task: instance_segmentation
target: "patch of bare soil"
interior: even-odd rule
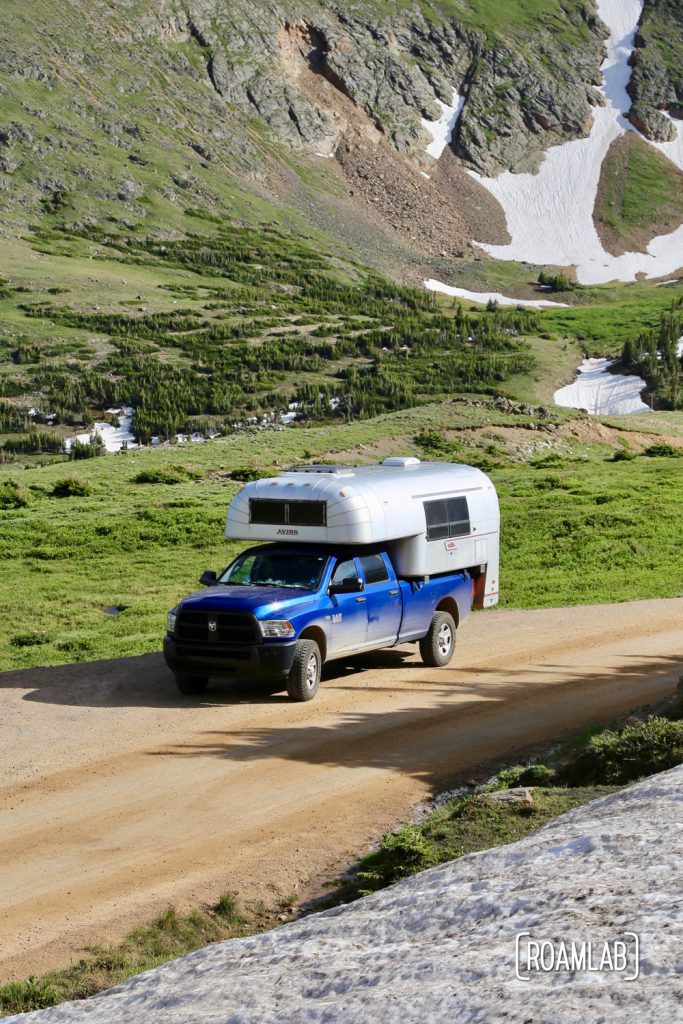
[[[647,247],[654,238],[671,233],[683,223],[683,174],[669,160],[630,131],[613,142],[603,163],[594,210],[594,220],[598,235],[606,251],[615,256],[620,256],[627,252],[647,252]],[[630,163],[639,149],[651,164],[661,163],[662,172],[679,184],[666,204],[658,207],[650,222],[641,226],[630,224],[622,219],[621,200],[628,176]],[[648,202],[644,195],[643,202]]]
[[[683,451],[683,438],[675,435],[664,435],[658,431],[647,432],[642,430],[620,429],[598,422],[591,418],[577,418],[565,423],[558,431],[562,436],[574,438],[584,443],[599,443],[608,444],[616,449],[622,447],[624,442],[628,442],[635,451],[641,451],[656,442],[662,442],[667,443]]]

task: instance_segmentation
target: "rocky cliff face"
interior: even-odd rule
[[[473,168],[485,175],[536,169],[546,148],[589,132],[606,37],[593,0],[545,0],[536,22],[522,3],[503,8],[488,0],[393,0],[160,0],[74,0],[68,5],[42,0],[27,20],[22,0],[4,0],[0,32],[0,210],[33,218],[41,212],[75,224],[112,217],[127,227],[163,232],[189,229],[182,216],[196,210],[258,222],[282,216],[289,225],[310,224],[357,250],[360,258],[384,266],[385,255],[398,248],[439,259],[472,253],[471,239],[501,244],[508,239],[502,209],[464,170]],[[450,147],[437,164],[424,152],[431,138],[421,121],[440,117],[439,101],[451,105],[456,91],[465,102]]]
[[[645,0],[643,15],[636,39],[636,48],[633,59],[633,72],[629,88],[633,103],[630,119],[639,130],[656,141],[666,142],[676,138],[676,131],[665,111],[679,118],[683,117],[683,62],[680,57],[683,52],[683,4],[678,0]]]
[[[539,22],[533,30],[488,37],[486,32],[449,18],[428,20],[417,5],[407,9],[396,3],[394,12],[378,18],[372,4],[259,3],[257,12],[247,0],[190,0],[172,13],[178,26],[187,18],[187,29],[203,48],[211,81],[221,97],[250,114],[258,113],[279,138],[292,145],[328,152],[336,146],[346,126],[338,111],[322,108],[306,79],[314,75],[326,80],[364,112],[400,153],[420,153],[429,139],[419,119],[437,119],[439,112],[435,99],[451,104],[454,89],[466,98],[454,145],[459,155],[477,170],[492,176],[505,169],[528,170],[537,164],[542,150],[550,145],[586,134],[591,124],[591,107],[598,101],[593,87],[599,83],[605,33],[591,3],[565,4],[566,26]]]

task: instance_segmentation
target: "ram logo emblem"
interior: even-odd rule
[[[215,620],[208,620],[208,628],[209,632],[214,633],[216,632],[217,628],[217,621]]]

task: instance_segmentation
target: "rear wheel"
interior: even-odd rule
[[[195,696],[203,694],[207,688],[209,680],[205,677],[194,676],[181,673],[175,673],[175,680],[179,691],[185,695]]]
[[[314,640],[299,640],[296,645],[294,660],[287,681],[287,691],[290,698],[295,701],[302,702],[311,700],[317,692],[320,682],[322,663],[320,648]]]
[[[437,611],[434,615],[428,632],[425,637],[421,639],[419,644],[421,657],[424,663],[431,667],[443,666],[449,663],[454,653],[456,640],[456,629],[454,619],[450,613],[443,611]]]

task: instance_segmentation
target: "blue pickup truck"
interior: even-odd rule
[[[408,642],[418,642],[423,661],[430,666],[445,666],[453,656],[457,629],[473,607],[492,607],[498,601],[499,513],[496,491],[486,475],[473,467],[393,457],[374,467],[306,466],[246,484],[233,498],[227,515],[226,536],[264,542],[243,551],[220,575],[207,570],[199,582],[206,588],[183,599],[169,614],[163,652],[182,694],[203,694],[211,677],[238,674],[283,681],[292,700],[308,701],[316,695],[324,662]]]
[[[431,667],[448,664],[454,651],[457,625],[470,613],[474,582],[466,571],[425,581],[398,579],[388,552],[369,548],[325,550],[318,546],[273,544],[251,548],[237,557],[219,577],[207,571],[200,580],[208,588],[188,596],[169,615],[163,653],[182,694],[200,694],[205,690],[210,677],[236,673],[284,679],[291,699],[308,702],[318,690],[323,662],[409,641],[419,641],[422,660]]]

